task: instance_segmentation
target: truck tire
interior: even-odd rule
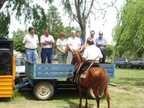
[[[95,94],[94,96],[92,88],[89,88],[88,93],[89,98],[94,99],[95,99]]]
[[[42,82],[38,83],[34,86],[33,91],[34,97],[39,100],[47,100],[51,99],[54,94],[54,88],[52,84],[47,82]]]

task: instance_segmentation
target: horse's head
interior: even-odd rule
[[[72,59],[71,64],[74,65],[76,64],[76,51],[74,50],[72,55]]]
[[[71,64],[75,65],[76,63],[79,64],[83,62],[82,56],[78,50],[74,50],[73,52],[73,56],[72,59]]]

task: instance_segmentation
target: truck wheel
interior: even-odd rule
[[[88,93],[89,98],[94,99],[95,99],[95,94],[94,96],[92,88],[89,88]]]
[[[46,100],[51,99],[54,94],[54,87],[52,86],[53,85],[47,82],[41,82],[39,83],[38,83],[34,86],[33,93],[36,99],[41,100]]]

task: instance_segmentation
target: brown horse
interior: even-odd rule
[[[108,75],[106,70],[100,67],[93,67],[89,69],[84,72],[86,74],[85,78],[78,77],[78,81],[77,84],[79,91],[79,96],[80,100],[78,108],[81,108],[82,104],[82,91],[81,87],[87,88],[86,89],[86,99],[85,108],[88,108],[88,104],[87,100],[88,96],[88,89],[91,88],[92,88],[94,94],[96,99],[97,104],[97,108],[100,108],[100,99],[103,95],[104,94],[105,94],[108,106],[108,108],[110,108],[110,97],[108,91]],[[74,51],[73,57],[72,60],[72,62],[70,63],[79,65],[82,64],[84,62],[81,55],[79,51]]]

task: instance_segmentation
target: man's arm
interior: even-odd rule
[[[49,45],[54,43],[54,39],[53,38],[49,41],[44,41],[42,37],[41,36],[41,41],[42,45],[48,45],[49,43]]]
[[[81,46],[82,45],[78,44],[78,49],[76,50],[81,50]]]
[[[57,44],[56,47],[62,54],[65,54],[66,52],[62,50],[61,49]]]
[[[68,45],[67,45],[69,50],[73,53],[73,49],[71,47],[69,43]]]
[[[109,44],[107,43],[95,43],[98,45],[103,46],[107,46]]]
[[[27,40],[26,41],[26,36],[24,36],[23,41],[24,46],[25,45]]]

